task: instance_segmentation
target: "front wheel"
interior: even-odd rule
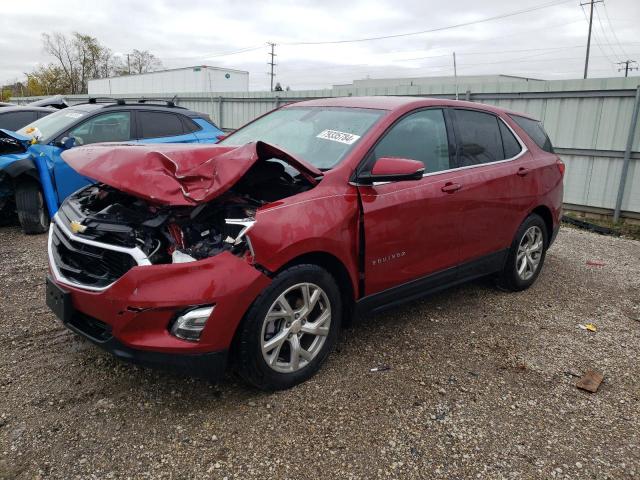
[[[534,283],[541,271],[545,258],[548,245],[548,236],[546,224],[538,214],[530,214],[519,228],[512,243],[504,268],[499,277],[499,285],[509,290],[518,291],[527,289]]]
[[[25,234],[40,234],[47,231],[49,224],[49,218],[41,188],[37,182],[29,180],[17,183],[15,187],[15,194],[16,208],[19,221]]]
[[[235,355],[238,373],[249,383],[263,390],[279,390],[292,387],[306,380],[315,374],[336,344],[341,321],[342,309],[340,293],[334,279],[327,271],[316,265],[305,264],[291,267],[278,274],[270,285],[256,300],[248,312],[240,328]]]

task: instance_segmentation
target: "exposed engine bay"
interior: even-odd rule
[[[83,238],[129,248],[137,247],[142,250],[152,264],[182,263],[203,259],[227,251],[240,256],[251,255],[250,241],[245,235],[254,222],[257,209],[271,202],[309,190],[313,186],[311,182],[292,168],[275,159],[256,162],[236,184],[215,200],[194,206],[176,206],[158,205],[103,184],[97,184],[86,188],[68,199],[61,208],[60,213],[69,223],[73,232]]]

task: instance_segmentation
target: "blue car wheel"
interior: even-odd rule
[[[15,190],[15,195],[16,207],[20,223],[25,234],[40,234],[47,231],[49,224],[49,217],[46,209],[42,192],[38,183],[31,180],[25,180],[17,184]]]

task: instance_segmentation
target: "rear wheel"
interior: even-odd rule
[[[292,267],[277,275],[270,286],[256,299],[240,328],[235,355],[238,373],[249,383],[263,390],[277,390],[289,388],[306,380],[316,373],[336,344],[342,314],[341,297],[335,281],[327,271],[315,265],[306,264]]]
[[[49,218],[44,201],[44,197],[39,184],[31,180],[18,182],[15,187],[15,197],[17,214],[24,233],[27,234],[38,234],[46,232],[49,225]]]
[[[512,244],[503,270],[500,275],[499,284],[504,288],[514,291],[520,291],[528,288],[534,283],[541,271],[545,258],[548,245],[548,237],[546,225],[543,219],[538,214],[532,214],[527,217],[518,230]]]

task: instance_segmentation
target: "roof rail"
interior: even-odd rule
[[[116,99],[108,97],[91,97],[87,100],[89,104],[104,103],[115,103],[118,105],[124,105],[126,100],[122,99]]]
[[[163,103],[168,107],[176,107],[175,103],[172,98],[172,100],[167,100],[155,98],[143,98],[138,100],[138,103],[143,104],[147,103],[149,101],[154,101]]]

